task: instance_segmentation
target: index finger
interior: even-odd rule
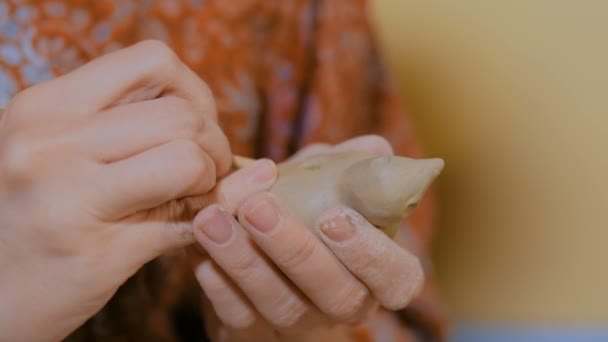
[[[240,205],[250,196],[256,193],[269,189],[276,179],[277,175],[276,165],[270,159],[260,159],[251,162],[246,166],[235,171],[218,182],[210,193],[200,196],[196,196],[182,199],[186,202],[187,207],[194,208],[193,212],[197,212],[211,204],[218,204],[231,215],[235,215]]]
[[[337,320],[348,320],[365,307],[368,292],[366,288],[335,258],[331,251],[323,245],[300,219],[286,207],[273,195],[266,193],[261,193],[248,198],[238,211],[238,220],[258,246],[309,299],[324,313]]]
[[[220,181],[212,192],[202,195],[183,198],[176,201],[172,201],[163,206],[155,208],[150,211],[140,211],[136,214],[126,218],[121,224],[115,227],[117,250],[133,250],[139,252],[132,255],[135,264],[139,266],[144,263],[171,249],[184,246],[192,242],[192,221],[199,211],[212,204],[218,204],[226,209],[230,214],[234,214],[240,204],[249,196],[255,193],[266,190],[270,187],[277,175],[274,163],[266,159],[257,161],[252,165],[237,171]]]
[[[33,87],[30,91],[39,91],[45,95],[39,97],[46,107],[61,109],[61,113],[80,115],[94,112],[114,105],[151,99],[168,94],[184,98],[192,102],[196,109],[216,120],[215,104],[210,90],[202,80],[180,60],[171,49],[162,42],[149,40],[141,42],[126,48],[109,53],[86,64],[67,74]],[[66,102],[66,95],[73,99]]]

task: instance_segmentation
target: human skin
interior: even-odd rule
[[[210,191],[230,167],[231,155],[228,142],[217,123],[214,101],[207,86],[177,58],[169,48],[159,42],[147,41],[102,57],[66,75],[32,87],[16,95],[8,105],[0,121],[0,341],[57,341],[68,335],[102,307],[122,284],[145,263],[166,252],[194,242],[191,220],[199,210],[211,202],[228,206],[239,197],[263,190],[271,184],[276,174],[274,162],[261,161],[224,179],[218,190]]]
[[[405,307],[418,292],[423,282],[423,274],[418,258],[405,250],[352,209],[340,206],[329,208],[316,219],[317,234],[308,226],[276,196],[268,192],[262,192],[250,197],[237,207],[226,208],[219,205],[211,205],[199,213],[194,222],[196,239],[207,254],[199,254],[195,266],[195,273],[206,295],[205,304],[207,327],[214,341],[352,341],[351,324],[363,321],[380,305],[388,309],[396,310]],[[392,150],[385,140],[371,135],[354,139],[336,146],[314,145],[295,156],[296,160],[314,155],[342,151],[361,151],[383,156],[392,156]]]
[[[191,244],[197,239],[211,256],[197,263],[196,272],[213,310],[207,323],[212,325],[214,316],[221,319],[219,339],[238,338],[253,328],[257,332],[246,337],[253,340],[266,336],[295,339],[334,338],[344,330],[333,328],[341,323],[360,320],[377,305],[376,301],[389,308],[403,308],[418,289],[423,278],[418,260],[349,209],[337,209],[322,216],[320,222],[332,221],[334,230],[313,241],[304,231],[304,225],[270,194],[253,196],[273,185],[277,170],[272,162],[265,159],[225,177],[231,162],[230,146],[217,123],[214,102],[207,86],[161,43],[149,41],[101,57],[73,72],[21,92],[9,103],[0,120],[0,298],[0,339],[14,341],[60,341],[104,306],[121,284],[147,262],[171,250]],[[237,241],[220,248],[203,242],[202,227],[206,217],[229,221]],[[255,203],[269,205],[284,215],[276,237],[255,233],[265,225],[254,223],[248,212]],[[369,150],[379,154],[392,153],[386,141],[376,137],[364,137],[339,145],[336,149]],[[248,270],[234,258],[240,256],[256,262],[260,277],[247,286],[247,300],[233,300]],[[371,275],[353,250],[362,248],[390,260]],[[327,275],[328,287],[314,287],[315,269]],[[263,303],[269,289],[279,290],[275,307]],[[330,151],[329,147],[317,145],[303,151],[296,159],[308,153]],[[333,244],[330,236],[345,236],[353,232],[351,239]],[[204,207],[197,220],[199,229],[193,234],[192,217]],[[286,245],[299,252],[290,259]],[[372,258],[366,264],[380,263],[380,259]],[[239,222],[225,212],[238,215]],[[227,275],[237,280],[230,284]]]

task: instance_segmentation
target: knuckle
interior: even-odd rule
[[[287,329],[294,326],[303,317],[307,310],[306,306],[295,294],[288,290],[285,290],[279,297],[278,295],[277,303],[274,307],[274,311],[272,315],[269,319],[270,323],[274,326],[283,329]]]
[[[203,99],[204,99],[209,108],[209,114],[213,116],[216,116],[216,105],[214,95],[212,90],[206,82],[201,79],[200,78],[198,84]]]
[[[164,101],[164,107],[165,112],[170,113],[172,116],[174,112],[175,113],[189,112],[192,111],[192,107],[188,101],[184,99],[177,96],[170,95],[161,99]]]
[[[8,104],[5,111],[14,115],[20,116],[29,113],[34,110],[36,101],[32,101],[37,97],[34,95],[36,86],[33,86],[22,91],[16,94],[11,100]]]
[[[314,239],[312,235],[307,235],[300,243],[299,245],[294,248],[289,250],[283,257],[278,258],[281,265],[289,269],[293,268],[297,268],[309,261],[313,255],[317,252],[318,246],[318,241]]]
[[[256,255],[252,253],[245,253],[243,252],[235,259],[230,268],[230,272],[233,276],[235,278],[245,281],[249,280],[253,275],[257,273],[260,268],[261,262],[263,260]]]
[[[343,322],[352,320],[355,317],[362,311],[364,304],[370,293],[360,286],[354,284],[342,290],[332,301],[329,301],[325,308],[322,308],[324,312],[334,320]]]
[[[214,95],[212,90],[205,81],[197,77],[194,81],[194,85],[192,89],[192,96],[195,100],[192,102],[196,105],[197,113],[200,117],[205,118],[217,124],[218,120],[217,106]]]
[[[254,313],[250,310],[239,310],[237,311],[233,311],[228,314],[223,314],[220,318],[228,328],[241,330],[242,329],[248,329],[254,326],[256,322],[256,317]]]
[[[24,180],[29,178],[36,169],[36,155],[38,154],[35,147],[30,143],[26,142],[19,138],[13,137],[2,152],[2,163],[5,176],[14,180]]]
[[[213,269],[211,265],[203,268],[199,268],[196,275],[200,283],[202,288],[209,298],[216,298],[224,295],[227,290],[228,290],[226,284],[220,277],[220,276],[215,269]]]
[[[202,129],[203,123],[203,117],[197,116],[192,104],[190,102],[175,96],[169,96],[164,99],[165,102],[163,111],[167,115],[178,131],[184,131],[189,133],[190,135]]]
[[[184,190],[196,190],[200,188],[207,190],[211,188],[215,183],[215,168],[209,166],[209,159],[196,143],[185,139],[180,150],[181,155],[178,158],[178,165],[181,165],[182,183],[183,181]]]
[[[370,276],[375,277],[393,263],[386,262],[394,259],[391,249],[383,248],[384,244],[380,243],[372,238],[368,238],[359,240],[357,245],[345,251],[347,254],[346,259],[348,260],[349,268],[356,273],[361,273],[370,274]]]
[[[135,45],[136,47],[145,56],[146,60],[150,63],[151,71],[165,75],[173,75],[178,71],[180,64],[179,58],[171,48],[163,42],[159,40],[145,40]]]
[[[216,149],[218,153],[215,153],[215,162],[218,170],[217,171],[218,175],[225,175],[230,169],[232,165],[232,153],[230,145],[228,139],[219,126],[214,125],[214,130],[218,132],[215,136],[213,141]]]
[[[375,249],[368,249],[370,250],[360,252],[355,250],[356,254],[352,255],[352,261],[353,265],[351,267],[356,270],[366,271],[370,272],[373,270],[380,270],[384,268],[381,266],[386,264],[387,256],[385,252],[381,250]]]
[[[190,140],[184,139],[182,140],[178,140],[178,149],[179,151],[177,157],[179,162],[186,164],[194,164],[192,165],[188,165],[188,169],[197,168],[196,172],[197,171],[203,171],[202,168],[206,168],[204,163],[205,159],[203,152],[197,144]]]

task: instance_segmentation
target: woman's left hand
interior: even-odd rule
[[[196,265],[196,276],[206,295],[208,313],[206,318],[211,336],[217,341],[283,341],[296,341],[349,340],[344,326],[362,321],[379,305],[391,310],[402,309],[416,295],[423,282],[423,274],[418,258],[401,247],[355,212],[347,208],[333,208],[319,218],[320,239],[312,232],[276,197],[268,193],[260,193],[249,198],[238,208],[222,208],[214,204],[201,211],[194,222],[196,239],[208,254]],[[337,150],[365,150],[383,154],[393,154],[390,146],[384,139],[369,136],[353,139],[334,147],[316,145],[303,150],[297,157]]]

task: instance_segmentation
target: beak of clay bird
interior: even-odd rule
[[[376,157],[359,162],[348,169],[344,178],[346,183],[342,184],[348,189],[349,198],[345,200],[354,209],[359,212],[373,224],[379,227],[386,227],[397,224],[413,211],[434,179],[439,175],[444,166],[444,161],[438,158],[428,159],[415,159],[393,156],[391,157]]]
[[[433,158],[431,159],[426,159],[416,160],[416,166],[410,171],[406,173],[410,174],[407,177],[410,181],[411,186],[402,185],[404,188],[404,192],[407,192],[409,199],[406,203],[405,216],[409,215],[418,204],[432,183],[444,168],[444,160],[437,158]]]

